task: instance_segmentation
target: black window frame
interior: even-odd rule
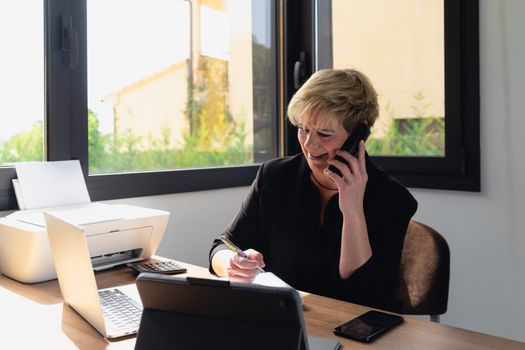
[[[479,5],[478,0],[444,0],[445,52],[445,140],[446,148],[444,157],[432,157],[418,156],[412,157],[390,156],[373,156],[374,161],[408,187],[480,192],[480,129],[479,106]],[[291,67],[298,62],[301,52],[308,60],[303,66],[306,71],[303,81],[312,73],[317,65],[315,54],[316,44],[315,36],[316,6],[323,6],[324,13],[328,12],[331,1],[306,0],[301,2],[301,23],[295,23],[288,35],[289,40],[293,40],[300,32],[310,34],[300,40],[296,40],[288,62]],[[286,126],[287,143],[285,153],[289,155],[301,152],[296,138],[296,129],[289,122]],[[326,53],[331,51],[331,38],[322,38],[323,51],[319,53],[330,63],[332,57]],[[289,86],[288,94],[290,98],[295,89]],[[289,80],[293,78],[289,69]]]

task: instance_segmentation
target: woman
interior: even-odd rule
[[[355,70],[330,70],[317,71],[294,95],[288,107],[288,118],[297,128],[302,154],[269,161],[261,166],[240,211],[223,234],[247,253],[247,259],[229,250],[218,240],[214,241],[210,254],[210,271],[234,281],[249,282],[254,279],[262,267],[278,276],[296,289],[369,306],[395,310],[400,308],[394,297],[394,291],[399,281],[399,266],[404,237],[409,222],[417,207],[417,202],[406,189],[374,164],[366,154],[364,142],[360,141],[357,157],[339,149],[358,124],[363,123],[371,128],[378,117],[377,94],[366,76]],[[342,176],[328,169],[329,164],[335,166]],[[344,158],[345,162],[334,159],[336,155]]]

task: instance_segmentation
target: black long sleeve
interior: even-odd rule
[[[342,216],[338,206],[338,195],[334,196],[326,205],[324,222],[320,224],[320,199],[318,191],[309,180],[310,171],[301,153],[300,155],[270,161],[262,165],[252,186],[237,215],[223,233],[242,249],[254,248],[262,253],[266,264],[266,270],[271,271],[297,289],[369,306],[396,310],[399,306],[393,298],[393,291],[399,282],[399,266],[404,237],[408,224],[417,207],[417,202],[406,189],[377,167],[367,158],[368,181],[363,204],[372,252],[372,258],[346,280],[340,279],[338,266],[340,255]],[[210,261],[216,251],[224,248],[216,239],[210,251]]]

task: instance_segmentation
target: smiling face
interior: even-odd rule
[[[318,181],[324,184],[333,184],[332,180],[324,173],[324,169],[328,167],[327,161],[334,158],[338,149],[340,148],[349,135],[340,122],[333,121],[330,123],[324,121],[322,117],[317,116],[313,116],[303,124],[298,124],[298,138],[302,151],[313,174]]]

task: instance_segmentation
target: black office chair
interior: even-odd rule
[[[405,238],[400,265],[400,286],[396,292],[397,298],[405,303],[400,312],[405,314],[420,315],[430,315],[431,321],[439,323],[439,317],[447,311],[450,267],[450,251],[446,241],[435,229],[413,220],[409,224]]]

